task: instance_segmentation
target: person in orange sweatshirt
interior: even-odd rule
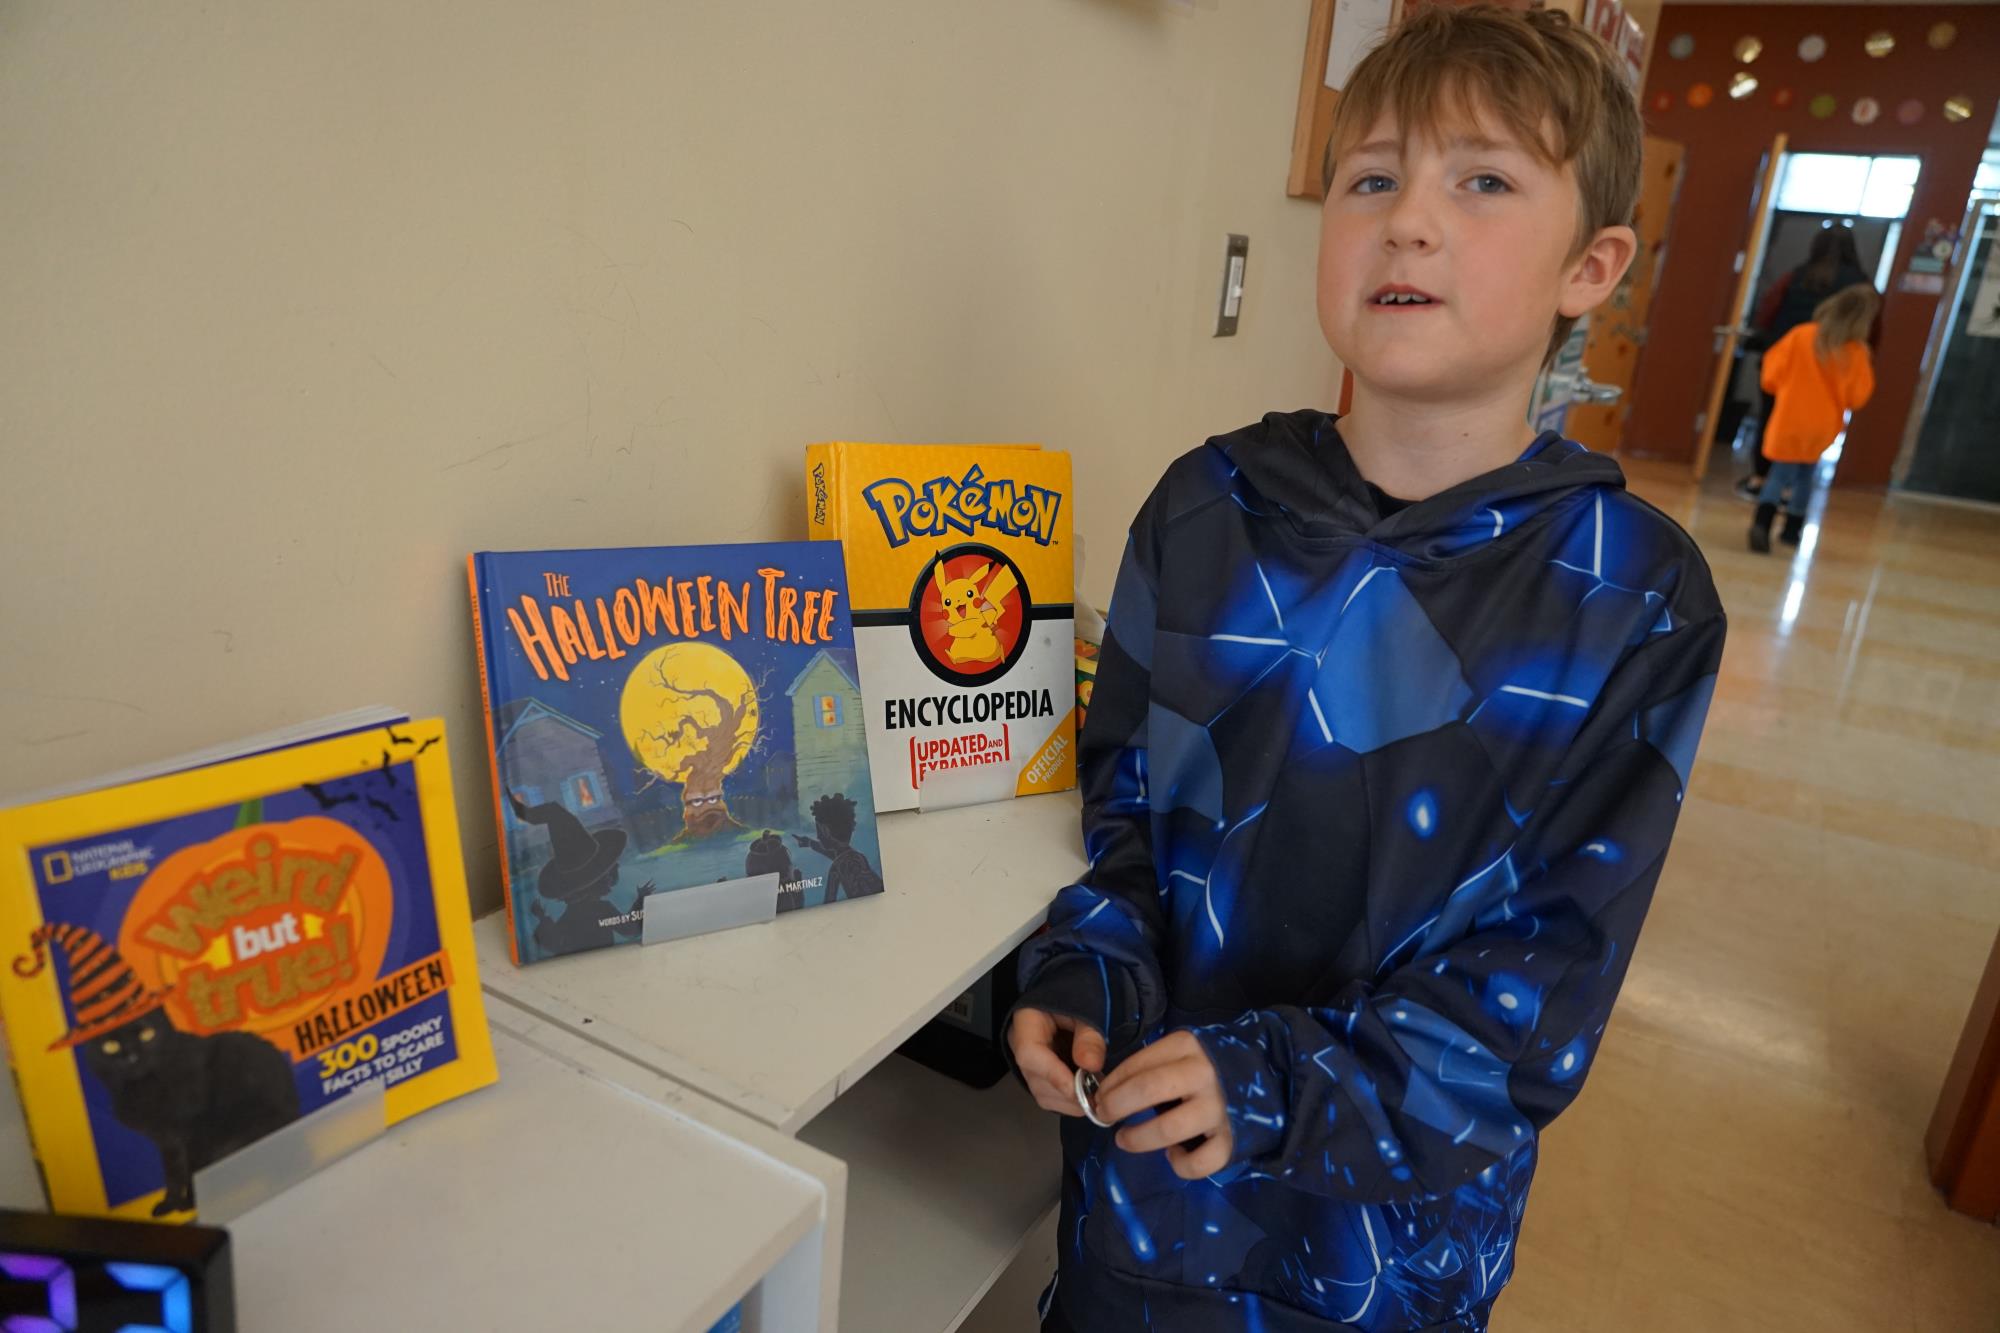
[[[1815,307],[1813,320],[1793,328],[1764,354],[1760,378],[1763,389],[1776,397],[1762,440],[1762,452],[1773,462],[1749,531],[1749,548],[1762,554],[1770,551],[1771,527],[1782,499],[1788,515],[1778,540],[1794,546],[1800,541],[1818,460],[1845,428],[1847,414],[1866,404],[1875,386],[1869,347],[1864,340],[1881,302],[1877,292],[1864,282],[1841,289]]]

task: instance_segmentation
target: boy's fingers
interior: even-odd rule
[[[1045,1082],[1037,1081],[1031,1088],[1038,1106],[1047,1111],[1072,1117],[1081,1116],[1081,1111],[1072,1094],[1066,1089],[1058,1090]]]
[[[1177,1146],[1167,1149],[1168,1162],[1179,1178],[1189,1180],[1199,1180],[1213,1175],[1228,1166],[1232,1140],[1226,1132],[1219,1132],[1212,1135],[1196,1149],[1190,1152]]]
[[[1156,1043],[1130,1054],[1116,1068],[1106,1075],[1100,1088],[1099,1098],[1148,1071],[1173,1063],[1176,1057],[1170,1049],[1163,1049],[1165,1043]]]
[[[1022,1068],[1023,1077],[1031,1094],[1038,1105],[1044,1110],[1062,1110],[1067,1100],[1069,1110],[1076,1110],[1074,1098],[1067,1090],[1067,1079],[1063,1080],[1060,1087],[1057,1080],[1038,1070],[1031,1071],[1025,1064]]]
[[[1019,1009],[1014,1014],[1009,1030],[1010,1042],[1034,1042],[1046,1046],[1052,1043],[1057,1028],[1052,1016],[1044,1011],[1033,1009]]]
[[[1090,1026],[1078,1024],[1073,1036],[1071,1053],[1077,1067],[1091,1072],[1102,1072],[1106,1054],[1106,1044],[1103,1036]]]
[[[1073,1076],[1067,1065],[1047,1045],[1021,1044],[1014,1049],[1017,1066],[1031,1085],[1044,1084],[1052,1088],[1070,1085]]]
[[[1201,1071],[1187,1061],[1180,1061],[1126,1078],[1113,1087],[1107,1085],[1099,1090],[1095,1102],[1100,1118],[1115,1123],[1148,1109],[1188,1097],[1202,1086],[1199,1076]],[[1121,1065],[1119,1072],[1123,1073],[1127,1066]]]
[[[1104,1082],[1107,1090],[1149,1069],[1176,1062],[1203,1053],[1198,1040],[1189,1032],[1183,1030],[1171,1033],[1126,1058]]]
[[[1217,1128],[1222,1117],[1218,1108],[1201,1100],[1183,1103],[1149,1121],[1120,1130],[1116,1139],[1119,1148],[1129,1153],[1157,1151],[1209,1134]]]

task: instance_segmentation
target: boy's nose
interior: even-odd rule
[[[1387,218],[1384,234],[1385,247],[1392,251],[1426,252],[1435,249],[1441,240],[1434,212],[1419,191],[1413,189],[1399,194]]]

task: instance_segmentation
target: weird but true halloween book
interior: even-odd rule
[[[57,1212],[193,1220],[195,1173],[370,1082],[381,1081],[390,1124],[497,1078],[477,975],[459,836],[441,721],[394,721],[258,752],[0,812],[0,1012],[33,1146]]]
[[[1075,786],[1076,676],[1073,600],[1072,493],[1069,455],[1031,445],[906,445],[839,442],[809,445],[806,456],[810,535],[842,543],[853,594],[877,808],[886,811],[918,807],[927,782],[936,780],[954,793],[944,804],[1063,790]]]
[[[468,564],[515,963],[642,939],[649,897],[774,893],[778,913],[874,894],[883,887],[847,587],[838,547],[809,543],[478,553]]]

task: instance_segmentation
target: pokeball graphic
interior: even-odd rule
[[[933,674],[950,683],[972,687],[998,679],[1013,667],[1027,647],[1032,603],[1019,567],[1003,553],[982,544],[963,544],[939,552],[923,569],[912,591],[910,627],[917,654]]]

